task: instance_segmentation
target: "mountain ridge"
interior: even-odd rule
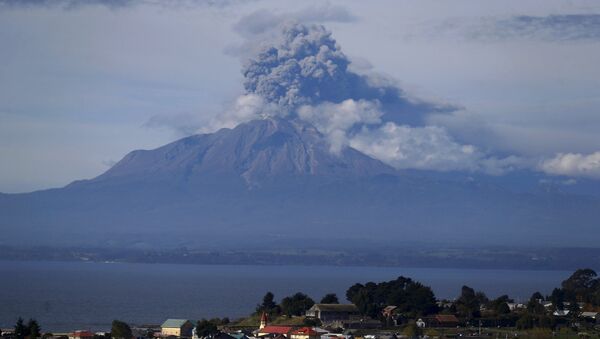
[[[23,245],[51,244],[61,246],[84,244],[91,246],[193,247],[220,246],[225,248],[280,240],[299,244],[315,237],[329,239],[338,246],[351,239],[358,241],[366,237],[376,242],[425,242],[499,244],[525,244],[534,239],[540,243],[554,245],[563,243],[583,245],[597,243],[589,236],[600,216],[600,198],[552,191],[517,191],[495,182],[482,180],[471,174],[460,180],[412,171],[398,171],[347,146],[339,155],[332,153],[326,138],[310,125],[289,119],[270,118],[248,122],[231,129],[184,138],[153,150],[131,152],[109,170],[93,179],[74,182],[63,188],[18,195],[0,195],[0,226],[6,235],[0,245],[7,241]]]
[[[175,173],[183,178],[188,178],[197,175],[228,175],[241,176],[250,186],[268,176],[285,175],[293,175],[354,176],[397,173],[393,168],[354,149],[347,147],[337,155],[328,151],[328,145],[321,134],[311,125],[298,121],[291,121],[279,118],[267,118],[241,124],[232,129],[223,129],[211,134],[200,134],[187,137],[152,150],[137,150],[129,153],[109,170],[88,182],[102,181],[111,178],[133,175]]]

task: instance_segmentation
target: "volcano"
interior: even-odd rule
[[[368,237],[373,243],[444,242],[494,244],[526,244],[534,240],[539,243],[556,244],[558,240],[585,246],[594,242],[586,235],[594,230],[600,217],[600,199],[594,196],[568,193],[552,189],[520,189],[484,175],[476,176],[471,173],[440,175],[416,171],[399,171],[350,147],[344,147],[340,153],[332,153],[327,139],[308,123],[292,119],[266,118],[241,124],[232,129],[222,129],[214,133],[190,136],[153,150],[132,151],[106,172],[93,179],[73,182],[66,187],[29,193],[0,195],[0,223],[4,244],[70,246],[144,246],[157,248],[256,245],[283,243],[299,247],[320,238],[336,244],[354,243]]]

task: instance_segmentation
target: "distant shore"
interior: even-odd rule
[[[385,247],[370,249],[359,248],[355,249],[269,249],[262,250],[244,249],[200,250],[184,248],[170,249],[149,249],[74,247],[17,247],[0,245],[0,260],[26,260],[103,262],[185,264],[216,265],[282,265],[351,266],[429,268],[500,269],[523,270],[572,270],[582,267],[600,268],[600,248],[569,248],[455,247],[403,247],[399,248]]]

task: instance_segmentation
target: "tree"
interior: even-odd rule
[[[284,298],[281,303],[281,308],[282,312],[288,316],[299,316],[304,314],[308,309],[314,305],[314,301],[309,297],[305,294],[298,292],[292,296]]]
[[[274,294],[270,291],[265,294],[265,295],[261,304],[257,305],[256,309],[256,313],[258,314],[262,314],[264,312],[268,314],[278,314],[279,312],[279,306],[275,303],[274,298]]]
[[[491,301],[487,304],[488,309],[493,310],[496,314],[501,315],[505,315],[510,313],[510,308],[507,304],[515,301],[512,299],[507,295],[503,295]]]
[[[412,317],[436,313],[438,309],[435,297],[431,288],[409,278],[400,276],[395,280],[375,284],[377,283],[370,282],[364,285],[360,284],[356,284],[349,288],[346,293],[348,300],[355,304],[361,313],[369,316],[375,318],[379,316],[384,306],[393,305],[397,306],[397,311],[408,317]]]
[[[322,325],[322,322],[317,318],[310,317],[306,317],[303,321],[303,326],[310,327],[318,327]]]
[[[535,291],[530,298],[530,300],[534,300],[539,302],[543,300],[544,300],[544,296],[538,291]]]
[[[23,339],[27,336],[29,335],[28,327],[24,325],[24,321],[20,316],[17,321],[15,326],[15,330],[14,334],[17,339]]]
[[[28,329],[29,334],[28,334],[30,338],[38,338],[42,336],[40,327],[38,323],[35,319],[29,319],[27,327]]]
[[[498,307],[497,305],[496,312],[497,314],[502,315],[508,314],[511,312],[510,308],[506,302],[503,302],[505,303],[501,303]]]
[[[523,330],[524,329],[529,329],[533,328],[535,324],[535,320],[531,314],[526,313],[517,320],[516,325],[517,329]]]
[[[111,328],[110,336],[113,338],[123,338],[127,339],[132,338],[132,331],[129,325],[126,323],[122,321],[117,320],[113,320]]]
[[[555,288],[552,292],[551,297],[550,295],[550,300],[556,310],[563,310],[564,308],[564,304],[565,298],[564,291],[563,289]]]
[[[544,299],[540,292],[535,292],[530,298],[528,302],[526,307],[527,311],[528,312],[535,315],[541,315],[545,313],[545,309],[543,305],[539,302]]]
[[[208,338],[218,333],[218,329],[216,325],[212,322],[208,320],[204,319],[202,319],[197,322],[196,327],[196,335],[201,338]]]
[[[561,284],[566,299],[572,301],[578,301],[589,302],[590,298],[594,291],[600,284],[595,271],[591,269],[578,269],[566,280]]]
[[[337,295],[334,293],[328,293],[321,299],[320,303],[325,304],[339,304],[339,301]]]
[[[461,293],[460,297],[456,300],[456,308],[459,315],[468,319],[476,318],[480,317],[480,308],[482,304],[488,303],[488,299],[483,292],[475,292],[474,289],[464,285],[461,289]]]

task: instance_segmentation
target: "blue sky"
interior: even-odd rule
[[[382,125],[345,139],[346,143],[401,168],[458,169],[498,168],[498,163],[524,167],[554,175],[600,178],[600,4],[596,1],[374,1],[285,2],[279,1],[173,1],[168,4],[158,1],[0,1],[0,192],[22,192],[61,186],[77,179],[96,177],[132,149],[153,148],[186,135],[211,130],[224,114],[245,105],[242,64],[275,25],[288,20],[323,25],[331,32],[356,72],[379,76],[394,83],[413,99],[455,108],[449,112],[426,114],[424,126]],[[328,105],[304,109],[307,119],[320,112],[331,110],[364,114],[372,108],[367,104],[347,103],[345,107]],[[336,137],[330,121],[317,120]],[[422,153],[428,153],[435,161],[423,162]],[[455,166],[457,162],[471,164],[463,168]]]

